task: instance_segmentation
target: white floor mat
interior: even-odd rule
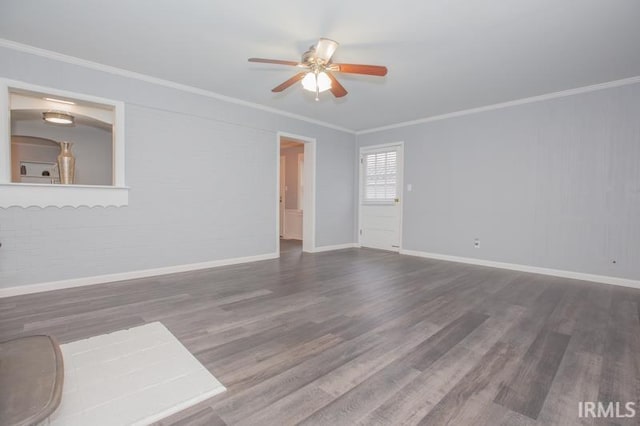
[[[49,419],[52,426],[97,425],[146,425],[182,410],[226,390],[224,386],[206,370],[188,350],[159,321],[145,325],[62,345],[65,373],[61,406]]]

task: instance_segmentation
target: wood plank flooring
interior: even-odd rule
[[[159,320],[228,388],[227,392],[160,422],[164,425],[277,425],[300,424],[345,425],[570,425],[576,424],[639,425],[640,413],[633,419],[578,419],[578,401],[638,402],[640,387],[640,291],[571,280],[405,256],[375,250],[355,249],[304,255],[297,243],[284,241],[281,259],[179,274],[0,299],[0,340],[31,334],[46,333],[54,335],[63,343]]]

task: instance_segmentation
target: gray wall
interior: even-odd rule
[[[285,174],[285,184],[287,188],[285,200],[285,209],[298,209],[298,154],[304,153],[304,147],[293,147],[289,148],[281,149],[281,155],[285,156],[286,167]],[[303,209],[301,205],[299,209]]]
[[[0,48],[0,76],[49,87],[124,101],[126,105],[126,184],[131,187],[128,208],[20,208],[0,209],[0,287],[8,287],[73,278],[271,253],[276,249],[276,184],[277,130],[317,139],[316,245],[321,246],[353,242],[355,137],[351,134],[247,107],[7,49]]]
[[[359,146],[398,141],[405,141],[405,184],[413,184],[413,192],[404,191],[403,249],[413,250],[634,279],[640,278],[640,84],[610,89],[357,136]],[[482,240],[480,249],[473,248],[474,237]]]

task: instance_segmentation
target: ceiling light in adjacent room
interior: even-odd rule
[[[55,98],[45,97],[44,99],[48,101],[60,103],[72,105],[75,105],[75,102],[70,101],[66,100],[57,99]]]
[[[74,123],[74,116],[68,113],[64,112],[49,111],[42,113],[43,120],[49,123],[55,124],[66,125],[70,125]]]

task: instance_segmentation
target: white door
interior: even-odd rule
[[[359,229],[361,246],[394,251],[399,251],[401,238],[401,222],[402,212],[401,208],[403,155],[403,144],[391,144],[382,146],[370,147],[363,147],[360,151],[360,202]]]
[[[285,172],[286,168],[286,156],[280,156],[280,166],[279,189],[279,229],[280,237],[284,236],[284,214],[285,210],[286,184],[285,178],[286,178]]]

